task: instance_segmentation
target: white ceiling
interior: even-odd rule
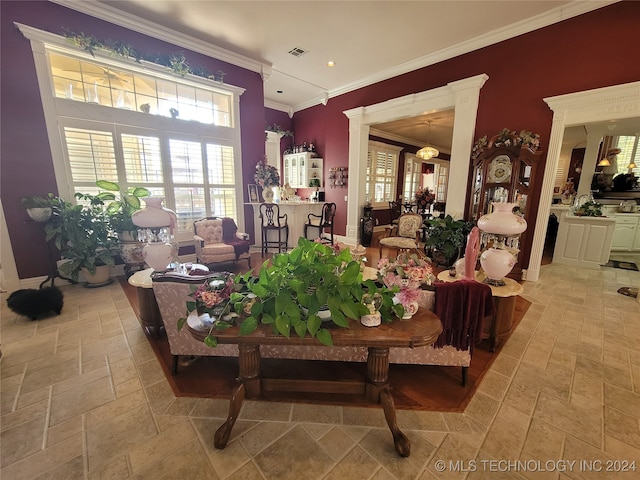
[[[291,114],[340,94],[522,34],[614,2],[610,0],[578,1],[568,0],[476,1],[367,1],[318,1],[306,0],[288,1],[144,0],[50,0],[190,49],[263,73],[265,105]],[[419,143],[425,141],[427,129],[424,118],[408,128],[406,122],[388,127],[393,134],[415,139]],[[438,126],[438,119],[433,119],[430,143],[450,145]],[[305,55],[295,57],[288,53],[293,47],[305,50]],[[327,61],[335,61],[335,67],[327,67]]]

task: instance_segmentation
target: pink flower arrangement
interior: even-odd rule
[[[277,169],[273,166],[268,164],[266,157],[259,161],[256,165],[256,172],[254,178],[257,184],[262,188],[276,186],[280,185],[280,177]]]
[[[225,307],[228,300],[233,290],[234,280],[230,277],[224,278],[216,277],[212,279],[209,278],[193,292],[189,295],[194,298],[194,302],[187,302],[187,309],[189,313],[195,309],[201,314],[206,312],[211,315],[215,309],[219,309],[221,307]]]
[[[400,253],[395,260],[384,258],[379,261],[377,266],[379,279],[389,288],[396,286],[402,288],[417,289],[424,284],[430,285],[434,281],[435,277],[432,267],[429,261],[420,257],[416,254]]]

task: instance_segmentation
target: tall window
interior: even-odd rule
[[[193,219],[214,215],[233,217],[240,227],[245,226],[241,201],[244,188],[239,179],[241,172],[239,117],[239,98],[244,89],[194,76],[177,77],[164,67],[147,63],[141,65],[131,61],[114,58],[98,50],[91,55],[68,46],[64,38],[22,25],[21,31],[31,40],[52,153],[58,191],[63,199],[73,201],[74,192],[97,193],[95,182],[101,179],[115,181],[122,187],[142,186],[165,198],[165,205],[176,211],[178,218],[177,240],[191,239]]]
[[[395,201],[396,195],[398,156],[402,148],[377,142],[369,142],[369,149],[367,159],[365,193],[367,198],[374,207],[387,207],[389,201]]]

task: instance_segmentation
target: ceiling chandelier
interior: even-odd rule
[[[429,146],[430,130],[431,121],[428,121],[429,128],[427,140],[427,145],[416,152],[416,156],[423,159],[428,160],[439,155],[439,151],[435,148],[430,145]]]

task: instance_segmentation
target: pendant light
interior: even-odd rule
[[[439,155],[439,151],[435,148],[430,145],[429,146],[430,130],[430,126],[432,121],[428,121],[429,128],[427,140],[427,145],[419,150],[416,154],[416,156],[423,159],[428,160]]]

